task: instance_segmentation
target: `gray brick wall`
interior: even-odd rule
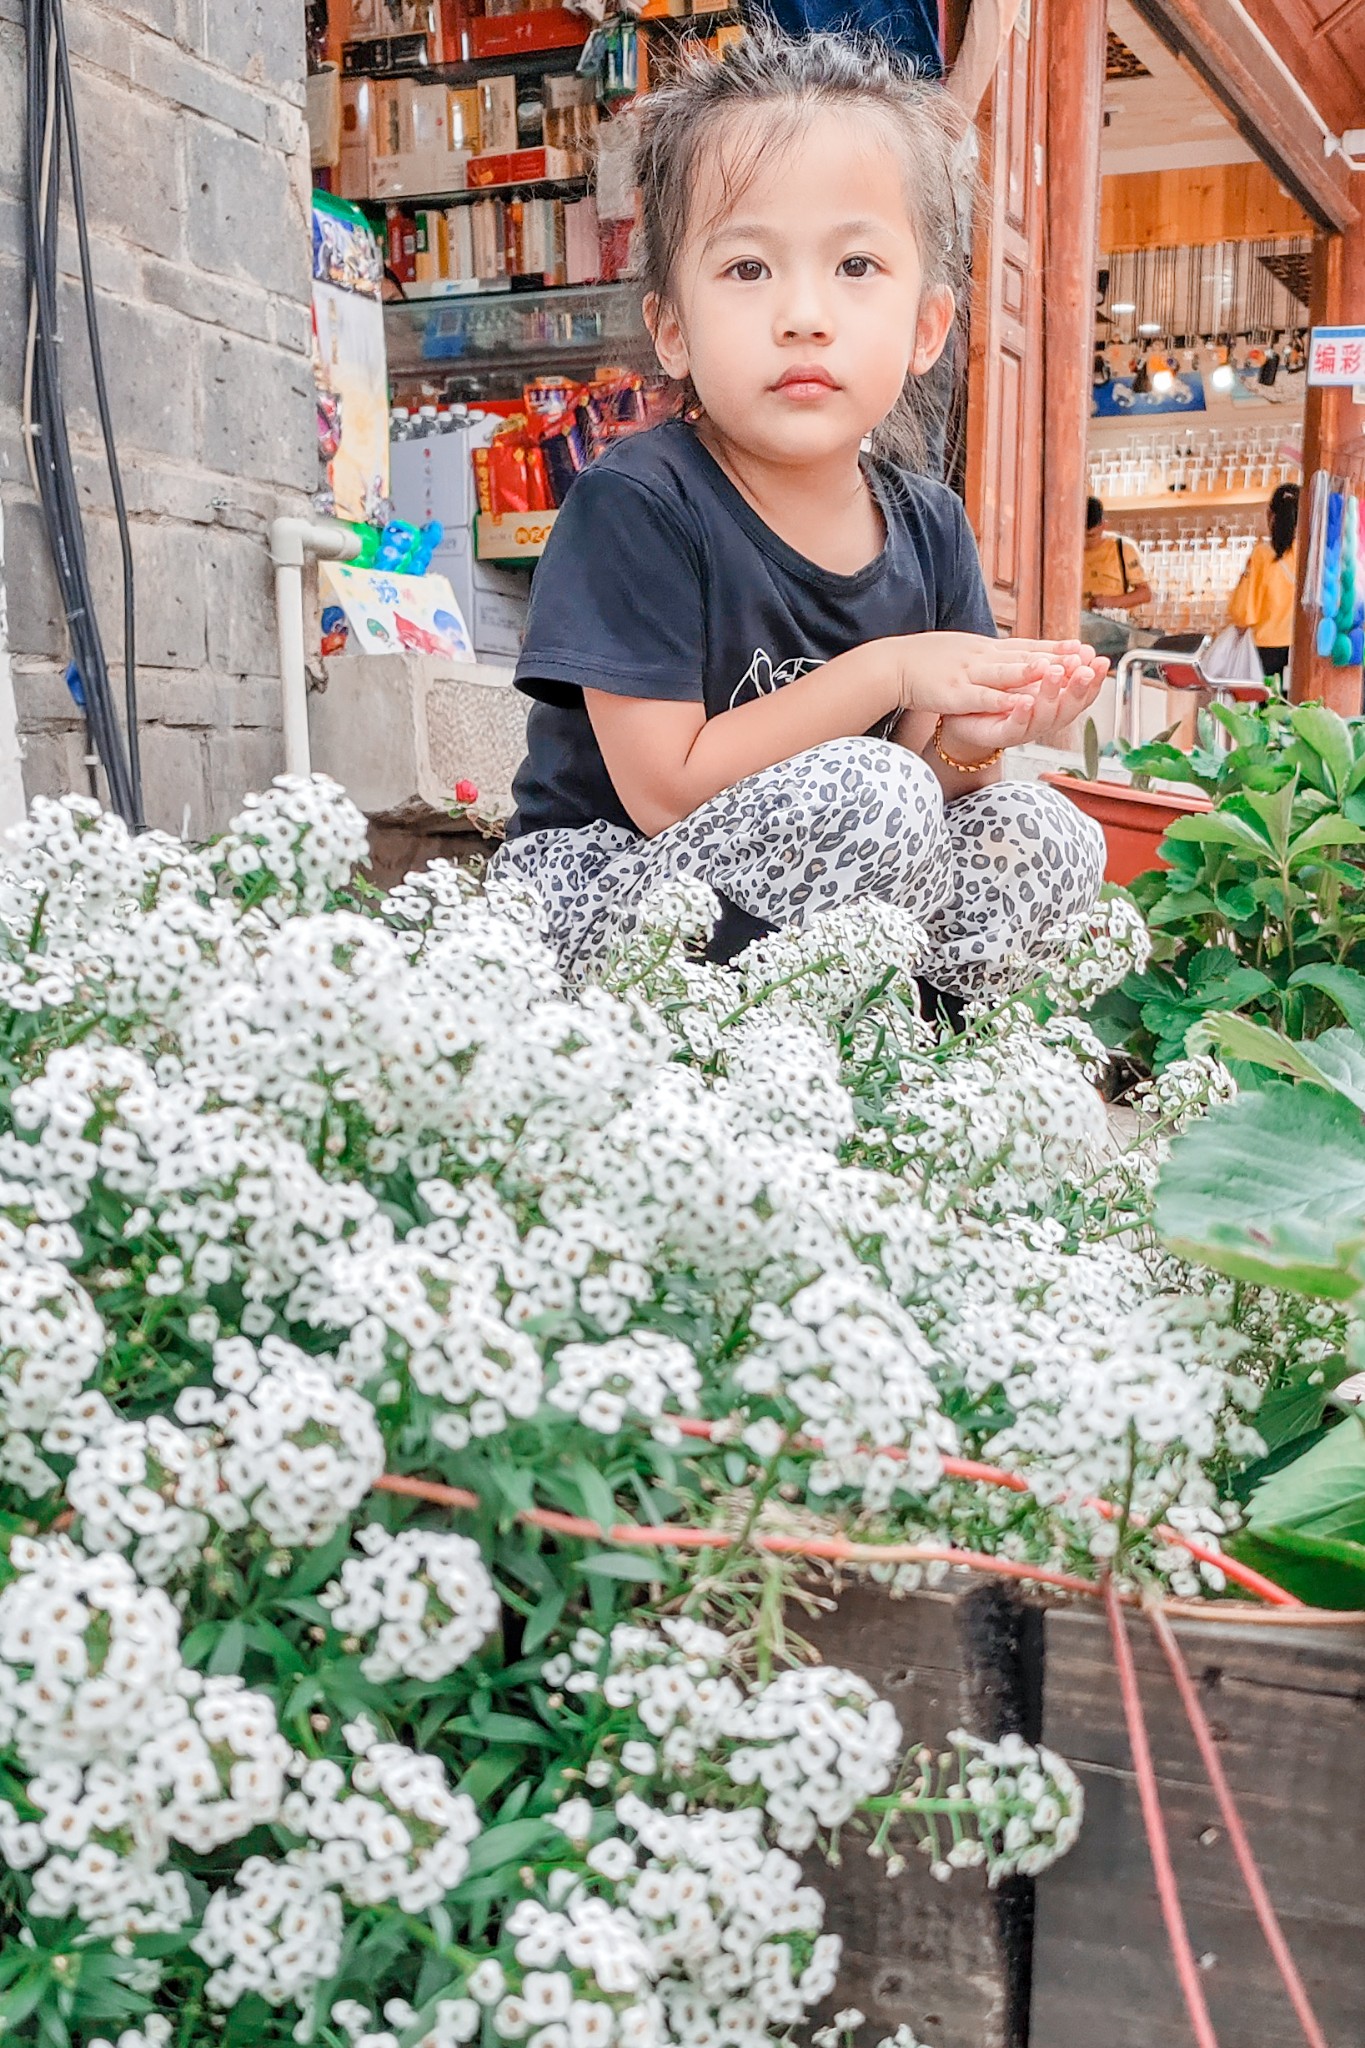
[[[303,0],[66,0],[106,365],[134,541],[143,759],[149,821],[199,834],[221,825],[246,789],[260,786],[282,765],[273,604],[264,528],[277,511],[302,511],[317,474],[309,316],[308,155],[303,113]],[[86,787],[83,728],[65,689],[66,635],[24,457],[20,424],[24,327],[22,185],[23,28],[20,0],[0,0],[0,497],[3,501],[4,560],[0,563],[28,794]],[[88,543],[104,641],[121,697],[120,565],[73,274],[64,293],[65,380],[74,457],[88,512]],[[74,265],[74,235],[62,263]]]

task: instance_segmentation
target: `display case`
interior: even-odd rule
[[[454,299],[391,302],[385,311],[389,372],[395,382],[417,378],[479,389],[458,395],[516,397],[528,376],[557,369],[585,375],[600,365],[646,367],[652,355],[641,312],[641,293],[637,283],[619,283],[525,291],[484,292]]]

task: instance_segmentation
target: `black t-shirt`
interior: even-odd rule
[[[585,687],[640,698],[703,703],[708,717],[768,693],[849,649],[878,638],[936,629],[995,634],[976,549],[960,502],[946,486],[915,475],[869,470],[887,524],[883,552],[851,576],[828,571],[796,552],[765,525],[685,423],[673,421],[620,442],[573,483],[537,571],[515,685],[534,700],[528,719],[528,755],[514,782],[515,811],[508,837],[605,820],[635,830],[611,783],[584,704]]]

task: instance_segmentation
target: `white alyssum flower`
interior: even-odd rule
[[[434,1683],[470,1660],[499,1624],[501,1605],[476,1543],[455,1533],[407,1528],[394,1535],[375,1524],[360,1531],[355,1539],[364,1556],[345,1559],[339,1577],[318,1595],[335,1628],[371,1644],[360,1664],[364,1676],[377,1685],[400,1676]]]
[[[168,1697],[176,1695],[182,1677],[178,1615],[164,1592],[140,1586],[127,1562],[118,1556],[86,1556],[65,1535],[35,1540],[15,1536],[9,1545],[14,1577],[0,1591],[0,1744],[12,1748],[27,1767],[131,1758]]]
[[[277,2007],[301,1999],[316,1984],[334,1975],[340,1965],[343,1918],[340,1897],[329,1887],[315,1859],[293,1851],[280,1862],[255,1854],[240,1865],[230,1883],[212,1891],[191,1947],[213,1969],[205,1987],[211,2003],[229,2009],[250,1993]]]
[[[421,1913],[458,1885],[469,1863],[469,1845],[480,1831],[477,1810],[468,1795],[451,1792],[440,1758],[419,1753],[400,1743],[380,1741],[372,1729],[362,1725],[348,1735],[357,1758],[348,1771],[327,1759],[308,1763],[300,1774],[298,1789],[287,1795],[281,1806],[281,1824],[308,1845],[304,1852],[324,1878],[356,1906],[379,1906],[390,1900],[406,1913]]]
[[[701,1379],[691,1352],[679,1341],[646,1329],[613,1338],[601,1345],[582,1343],[564,1345],[554,1357],[554,1379],[547,1391],[547,1401],[556,1408],[575,1415],[588,1428],[605,1435],[617,1435],[629,1418],[656,1424],[667,1411],[695,1414],[701,1399]]]

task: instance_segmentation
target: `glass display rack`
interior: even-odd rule
[[[454,376],[477,375],[481,381],[503,374],[515,387],[536,370],[587,369],[600,365],[644,366],[651,355],[641,313],[641,296],[638,284],[618,283],[524,291],[491,291],[454,298],[389,302],[385,309],[389,371],[394,377],[445,372]]]

